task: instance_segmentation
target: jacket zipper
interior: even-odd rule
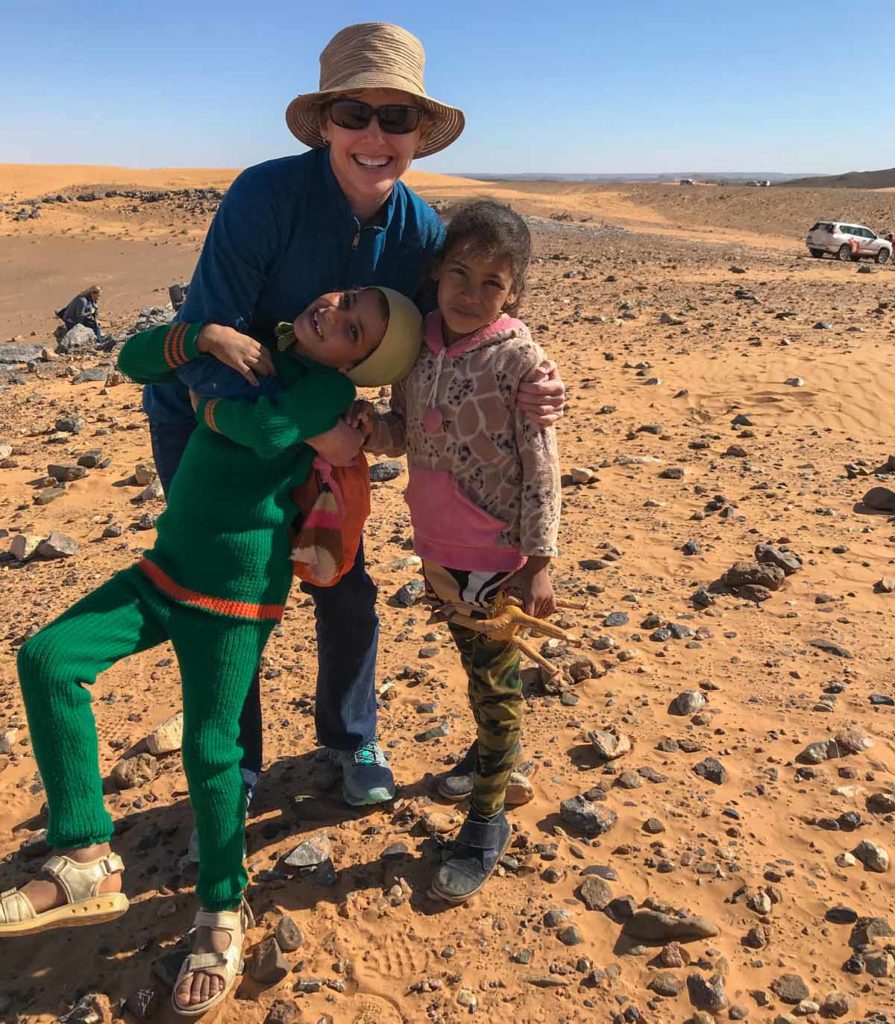
[[[357,250],[359,244],[361,233],[361,226],[359,221],[355,220],[355,233],[354,233],[351,245],[351,251],[353,252]]]

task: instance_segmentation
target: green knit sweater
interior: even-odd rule
[[[282,389],[272,397],[261,397],[255,402],[221,399],[201,400],[197,412],[199,422],[189,441],[167,497],[167,510],[158,518],[156,543],[139,564],[150,579],[173,599],[221,615],[258,619],[280,619],[293,574],[289,528],[297,513],[290,492],[307,478],[315,453],[304,441],[333,427],[355,398],[355,388],[346,376],[291,352],[271,352]],[[140,383],[162,383],[173,379],[176,369],[199,354],[195,343],[202,325],[168,324],[138,334],[125,343],[117,363],[126,376]]]

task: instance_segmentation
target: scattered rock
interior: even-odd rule
[[[688,914],[681,916],[674,915],[647,908],[638,909],[624,924],[622,932],[625,936],[639,941],[652,943],[685,942],[709,938],[719,935],[717,927],[705,917]]]
[[[697,973],[691,973],[687,978],[687,987],[691,1004],[696,1008],[714,1014],[728,1008],[728,1000],[724,989],[723,980],[720,974],[714,974],[708,979]]]
[[[30,534],[21,533],[14,536],[11,542],[9,550],[11,555],[16,559],[20,561],[25,561],[35,555],[39,546],[43,540],[42,536]]]
[[[78,542],[69,536],[53,531],[46,540],[41,541],[36,550],[37,557],[48,560],[53,559],[70,557],[77,553],[78,547]]]
[[[111,781],[121,790],[139,787],[147,784],[153,780],[158,773],[158,764],[154,756],[147,753],[139,753],[133,757],[122,760],[112,768]]]
[[[600,759],[606,761],[611,761],[619,758],[630,751],[632,746],[630,738],[616,729],[612,728],[607,730],[590,731],[587,735],[590,742]]]
[[[695,765],[692,770],[696,774],[702,778],[717,785],[723,784],[728,778],[726,770],[718,760],[712,757],[707,757]]]
[[[771,983],[770,988],[781,1001],[794,1006],[810,996],[810,991],[801,977],[795,974],[783,974]]]
[[[146,748],[151,755],[158,756],[180,750],[182,743],[183,719],[183,713],[179,712],[158,727],[146,737]]]
[[[332,848],[330,838],[324,833],[320,833],[301,843],[290,852],[284,859],[284,863],[288,866],[296,869],[315,868],[332,859]]]
[[[370,464],[369,473],[371,482],[386,482],[394,479],[401,475],[404,468],[402,462],[395,460],[384,460]]]
[[[889,870],[890,858],[888,851],[882,846],[869,840],[863,840],[851,851],[856,859],[863,864],[866,870],[883,874]]]
[[[673,715],[683,716],[687,717],[695,713],[705,706],[707,701],[705,696],[700,690],[686,690],[677,695],[669,706],[669,713]]]
[[[298,949],[304,941],[302,933],[298,925],[290,915],[284,913],[277,923],[275,931],[275,938],[280,949],[286,952],[292,952]]]
[[[253,950],[250,973],[253,980],[263,985],[272,985],[282,980],[289,971],[289,966],[273,935],[269,935],[260,942]]]
[[[590,911],[604,910],[612,898],[611,888],[606,881],[595,875],[586,875],[576,892],[576,896],[586,907]]]
[[[561,821],[570,828],[589,837],[599,836],[609,831],[617,821],[617,815],[612,811],[588,800],[583,796],[579,795],[562,801],[560,809]]]

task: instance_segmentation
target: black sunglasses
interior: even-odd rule
[[[350,130],[366,129],[375,115],[382,131],[389,134],[406,134],[412,132],[419,126],[424,110],[417,106],[394,104],[385,105],[375,108],[362,101],[350,99],[342,99],[331,102],[328,106],[329,118],[339,127]]]

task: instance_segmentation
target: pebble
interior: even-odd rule
[[[618,759],[631,750],[632,745],[629,737],[612,728],[613,729],[592,731],[587,733],[587,737],[600,759],[604,761],[610,761]]]
[[[771,990],[783,1002],[794,1005],[805,999],[809,998],[810,992],[804,981],[798,974],[783,974],[773,981],[770,986]]]
[[[158,773],[158,763],[153,755],[146,753],[138,753],[133,757],[122,760],[115,765],[111,772],[111,779],[118,789],[123,790],[139,787],[147,784],[153,780]]]
[[[369,473],[371,482],[386,482],[394,479],[401,475],[404,470],[403,463],[397,460],[384,460],[370,464]]]
[[[691,973],[687,978],[687,985],[690,1002],[695,1008],[707,1011],[714,1014],[728,1008],[728,1000],[724,989],[723,980],[720,974],[715,974],[707,979],[702,975],[697,973]]]
[[[684,942],[714,937],[719,935],[719,930],[711,921],[700,915],[685,914],[681,916],[666,913],[648,908],[641,908],[627,919],[622,930],[623,934],[636,940],[657,943]]]
[[[284,858],[284,864],[290,867],[299,869],[319,867],[332,859],[332,847],[330,839],[326,833],[319,833],[313,837],[299,844]]]
[[[284,913],[276,925],[274,936],[279,947],[285,952],[293,952],[301,946],[304,940],[300,927],[290,915]]]
[[[612,898],[612,890],[605,880],[595,875],[588,875],[582,881],[575,894],[590,912],[602,910],[608,905]]]

